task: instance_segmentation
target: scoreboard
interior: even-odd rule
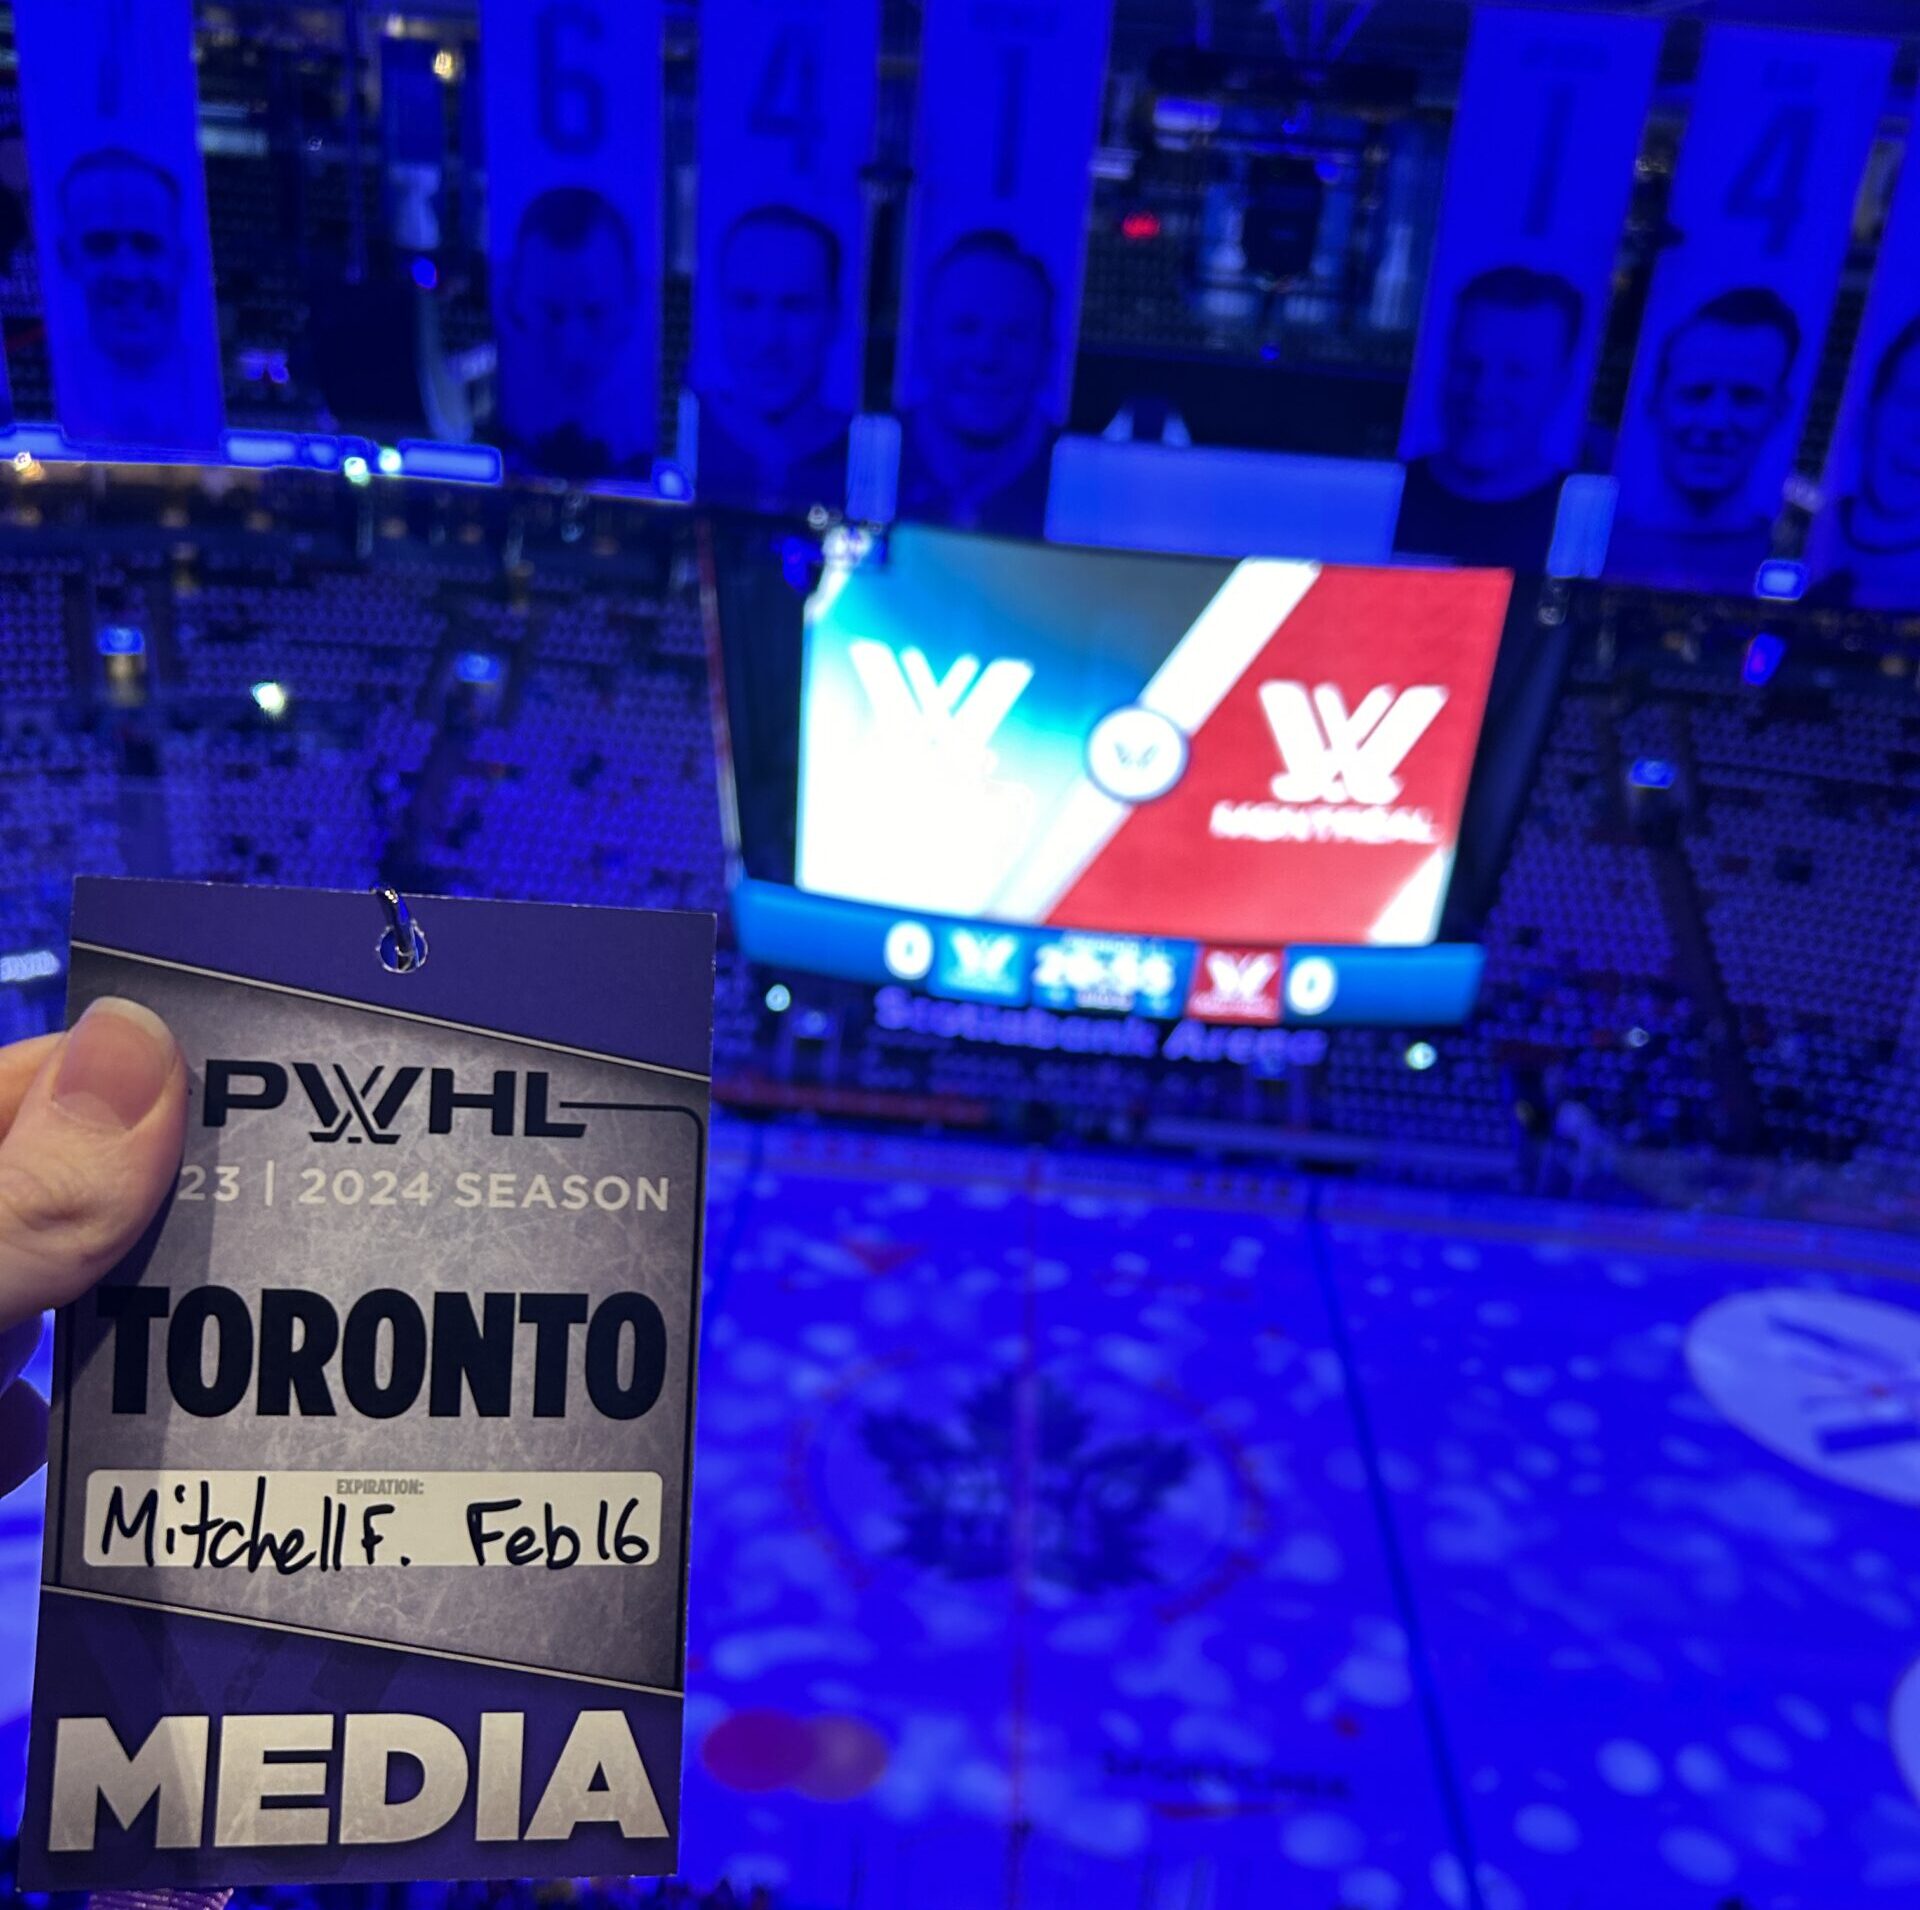
[[[791,867],[756,862],[734,891],[742,948],[766,963],[985,1005],[1251,1025],[1450,1024],[1471,1011],[1481,962],[1474,946],[1437,944],[1512,585],[1504,571],[1337,568],[1257,559],[1233,563],[1085,551],[903,528],[885,544],[843,539],[804,612],[797,763],[785,796]],[[722,643],[756,671],[755,631],[722,627]],[[766,813],[733,790],[730,813]]]

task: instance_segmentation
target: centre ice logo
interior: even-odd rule
[[[1728,1295],[1709,1306],[1691,1323],[1684,1348],[1693,1382],[1718,1411],[1750,1437],[1809,1473],[1885,1499],[1920,1505],[1920,1312],[1863,1295],[1813,1289],[1769,1288]]]
[[[1448,690],[1438,685],[1374,686],[1350,709],[1339,685],[1274,680],[1260,685],[1259,700],[1282,766],[1270,781],[1271,801],[1215,803],[1209,827],[1215,837],[1269,841],[1434,845],[1440,839],[1431,811],[1424,806],[1399,806],[1405,783],[1400,771],[1448,701]]]
[[[873,639],[851,642],[848,655],[880,728],[893,740],[911,740],[933,751],[944,765],[986,775],[996,766],[991,743],[1033,678],[1033,666],[1017,659],[996,659],[984,665],[971,653],[957,657],[938,678],[923,650],[911,645],[898,650]]]
[[[986,1380],[961,1402],[957,1415],[935,1417],[907,1411],[872,1411],[861,1418],[860,1439],[891,1488],[897,1533],[889,1548],[906,1562],[960,1581],[1004,1577],[1014,1566],[1018,1468],[1027,1474],[1030,1568],[1036,1577],[1084,1594],[1166,1581],[1174,1561],[1156,1557],[1155,1527],[1168,1499],[1186,1480],[1197,1456],[1187,1441],[1149,1432],[1102,1437],[1091,1415],[1054,1379],[1042,1377],[1024,1415],[1013,1378]],[[1032,1442],[1022,1466],[1015,1459],[1021,1440]]]

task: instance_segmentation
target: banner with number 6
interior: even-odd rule
[[[1111,0],[1058,0],[1044,7],[995,5],[991,0],[926,0],[923,30],[917,149],[896,400],[903,418],[898,515],[958,527],[1037,537],[1043,529],[1053,443],[1065,419],[1076,343],[1094,148],[1099,133]]]
[[[1851,234],[1851,213],[1887,94],[1894,49],[1879,40],[1716,26],[1708,32],[1669,209],[1674,242],[1655,269],[1616,460],[1619,494],[1606,574],[1630,581],[1747,594],[1765,557],[1804,419]]]
[[[663,177],[661,0],[485,0],[482,15],[489,242],[493,311],[499,347],[499,434],[509,469],[576,479],[649,479],[658,438]]]
[[[1408,467],[1395,543],[1403,551],[1536,571],[1546,557],[1563,480],[1580,465],[1588,403],[1598,362],[1616,255],[1659,54],[1661,27],[1644,19],[1501,8],[1477,12],[1448,157],[1441,221],[1400,445]]]
[[[803,512],[816,503],[839,510],[845,503],[849,426],[862,401],[866,224],[861,174],[872,158],[879,36],[879,0],[702,0],[698,156],[698,255],[690,383],[698,402],[697,491],[702,500],[773,512]]]

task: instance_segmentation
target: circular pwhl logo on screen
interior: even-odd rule
[[[1086,741],[1086,761],[1089,777],[1104,793],[1118,801],[1135,805],[1168,794],[1185,772],[1189,753],[1187,736],[1165,714],[1134,704],[1111,712],[1095,724]]]
[[[1855,1295],[1773,1287],[1732,1295],[1706,1308],[1689,1327],[1685,1351],[1692,1378],[1713,1405],[1731,1422],[1774,1453],[1823,1478],[1892,1500],[1920,1504],[1920,1311]]]

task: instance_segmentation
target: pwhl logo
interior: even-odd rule
[[[1188,1015],[1211,1021],[1274,1024],[1279,1020],[1280,957],[1272,952],[1209,948],[1202,955],[1187,1006]]]
[[[966,654],[955,659],[942,676],[936,677],[924,652],[913,645],[899,650],[869,638],[851,643],[849,657],[880,725],[892,739],[930,748],[945,767],[986,775],[996,766],[991,742],[1034,676],[1033,666],[1023,661],[999,658],[982,667],[978,658]]]
[[[553,1119],[550,1113],[550,1079],[545,1071],[494,1070],[486,1087],[461,1089],[451,1068],[375,1066],[359,1079],[341,1064],[212,1059],[206,1065],[202,1120],[206,1127],[224,1127],[233,1111],[264,1111],[285,1105],[296,1082],[316,1125],[308,1131],[313,1142],[392,1146],[402,1138],[402,1114],[416,1105],[415,1090],[426,1077],[426,1132],[438,1135],[452,1133],[457,1115],[485,1113],[492,1135],[574,1139],[586,1133],[585,1121]],[[617,1108],[618,1103],[562,1101],[560,1109]]]
[[[1012,977],[1014,961],[1020,949],[1020,939],[1012,934],[956,929],[952,937],[954,965],[959,978],[977,986],[999,987]]]
[[[1376,685],[1350,710],[1338,685],[1275,681],[1260,686],[1260,703],[1284,768],[1271,780],[1272,802],[1216,803],[1210,824],[1214,836],[1274,841],[1432,844],[1438,840],[1431,812],[1424,807],[1397,807],[1404,785],[1399,771],[1448,701],[1448,691],[1433,684],[1399,689]]]

